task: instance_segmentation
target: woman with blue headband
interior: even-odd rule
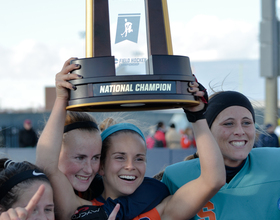
[[[253,148],[255,140],[255,115],[254,110],[248,98],[239,92],[231,91],[225,91],[214,94],[210,99],[205,115],[208,125],[220,148],[224,159],[224,165],[226,169],[226,183],[214,197],[209,200],[206,204],[192,219],[280,219],[280,174],[279,170],[280,164],[280,150],[276,148]],[[194,159],[172,165],[166,168],[162,180],[168,187],[173,195],[180,187],[196,178],[200,175],[201,159]],[[199,151],[199,158],[202,156]],[[186,176],[181,174],[186,172]]]
[[[153,209],[136,217],[135,219],[174,219],[178,220],[183,219],[188,219],[194,216],[203,206],[225,183],[225,171],[222,156],[218,146],[210,132],[203,114],[205,110],[205,104],[201,101],[199,106],[191,108],[185,109],[188,119],[193,123],[193,127],[197,142],[197,148],[200,153],[201,169],[201,175],[198,175],[196,179],[182,186],[173,196],[169,196]],[[100,196],[93,200],[93,205],[102,205],[109,199],[114,199],[127,196],[135,192],[145,178],[146,164],[146,153],[147,149],[144,135],[138,127],[129,123],[113,123],[112,127],[109,125],[101,134],[102,141],[101,162],[99,174],[102,176],[104,184],[104,190]],[[205,93],[196,91],[195,93],[203,95]],[[188,173],[181,173],[182,177]]]
[[[70,61],[75,58],[71,58],[65,62],[62,69],[56,76],[56,87],[57,97],[49,119],[40,137],[37,148],[37,154],[36,163],[47,172],[55,190],[55,200],[58,218],[65,219],[70,219],[73,214],[77,211],[82,216],[80,212],[84,212],[84,209],[76,209],[83,204],[91,204],[91,200],[102,192],[102,181],[99,188],[90,182],[97,173],[99,166],[101,150],[101,139],[99,129],[96,121],[95,121],[85,113],[66,112],[66,108],[69,96],[69,89],[75,89],[67,80],[82,78],[76,74],[69,74],[72,70],[80,68],[80,65],[70,64]],[[148,204],[143,197],[137,199],[137,203],[133,203],[134,199],[134,194],[127,198],[107,201],[102,208],[95,209],[91,206],[91,211],[101,218],[107,219],[107,214],[109,215],[118,203],[121,205],[118,215],[118,219],[131,219],[146,210],[149,210],[156,206],[159,202],[169,194],[167,187],[162,183],[156,180],[149,178],[144,181],[136,192],[142,196],[144,191],[140,189],[147,184],[150,187],[144,192],[149,201]],[[78,196],[73,192],[73,188],[78,192]],[[97,177],[93,182],[100,182]],[[93,193],[87,194],[90,189]],[[131,209],[125,209],[129,205]]]

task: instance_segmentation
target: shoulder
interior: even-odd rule
[[[279,161],[280,155],[280,148],[272,147],[265,147],[261,148],[253,148],[250,153],[249,156],[249,157],[251,161],[254,160],[262,162],[262,164],[272,164],[277,165],[275,164],[280,164],[280,159]]]
[[[158,190],[159,191],[165,192],[169,194],[169,192],[167,186],[162,182],[154,178],[146,177],[145,176],[144,180],[141,185],[142,187],[142,189],[144,189],[148,187],[152,187]]]
[[[200,168],[199,159],[191,159],[193,160],[184,161],[173,164],[167,167],[166,166],[165,173],[173,173],[174,171],[178,172],[176,171],[191,170],[198,168]]]
[[[194,160],[184,161],[168,166],[165,170],[165,171],[163,175],[162,182],[166,184],[168,187],[171,194],[174,194],[176,190],[188,182],[199,177],[201,171],[200,168],[199,159],[192,159]]]
[[[270,157],[275,158],[279,158],[280,153],[280,149],[279,148],[271,147],[267,147],[263,148],[253,148],[250,153],[250,154],[248,155],[257,157],[272,158]]]

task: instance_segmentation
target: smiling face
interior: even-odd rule
[[[244,159],[246,158],[253,147],[255,139],[255,129],[253,119],[251,112],[247,109],[243,107],[237,106],[232,106],[225,109],[221,112],[219,114],[214,121],[211,128],[211,131],[217,142],[220,148],[224,158],[225,164],[226,165],[231,167],[235,167],[241,164]]]
[[[18,200],[12,206],[12,208],[21,207],[26,207],[28,203],[33,196],[41,185],[44,184],[45,188],[44,194],[43,194],[28,220],[43,219],[54,220],[54,210],[53,195],[53,191],[49,183],[41,181],[34,181],[31,185],[27,190],[22,190]]]
[[[146,148],[144,140],[136,133],[127,132],[125,133],[121,132],[111,137],[110,148],[108,149],[104,163],[102,163],[101,168],[99,172],[103,177],[104,187],[105,189],[102,195],[106,200],[109,196],[114,199],[120,196],[126,196],[132,194],[139,186],[143,181],[146,169]]]
[[[90,184],[97,173],[99,168],[100,162],[101,146],[102,144],[100,134],[96,132],[85,131],[76,129],[68,132],[65,137],[60,154],[58,167],[60,171],[64,173],[70,182],[74,189],[80,192],[84,192],[88,189]]]

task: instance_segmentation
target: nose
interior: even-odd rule
[[[130,170],[134,170],[135,169],[134,164],[134,163],[133,159],[128,159],[125,164],[125,169]]]
[[[93,169],[92,164],[90,160],[87,160],[85,163],[83,168],[84,172],[86,172],[88,174],[92,174],[93,173]]]
[[[238,124],[235,129],[234,132],[235,135],[244,135],[245,133],[243,128],[241,124]]]

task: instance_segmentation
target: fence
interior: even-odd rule
[[[22,128],[18,127],[0,127],[0,147],[14,148],[18,148],[19,146],[19,130]]]

